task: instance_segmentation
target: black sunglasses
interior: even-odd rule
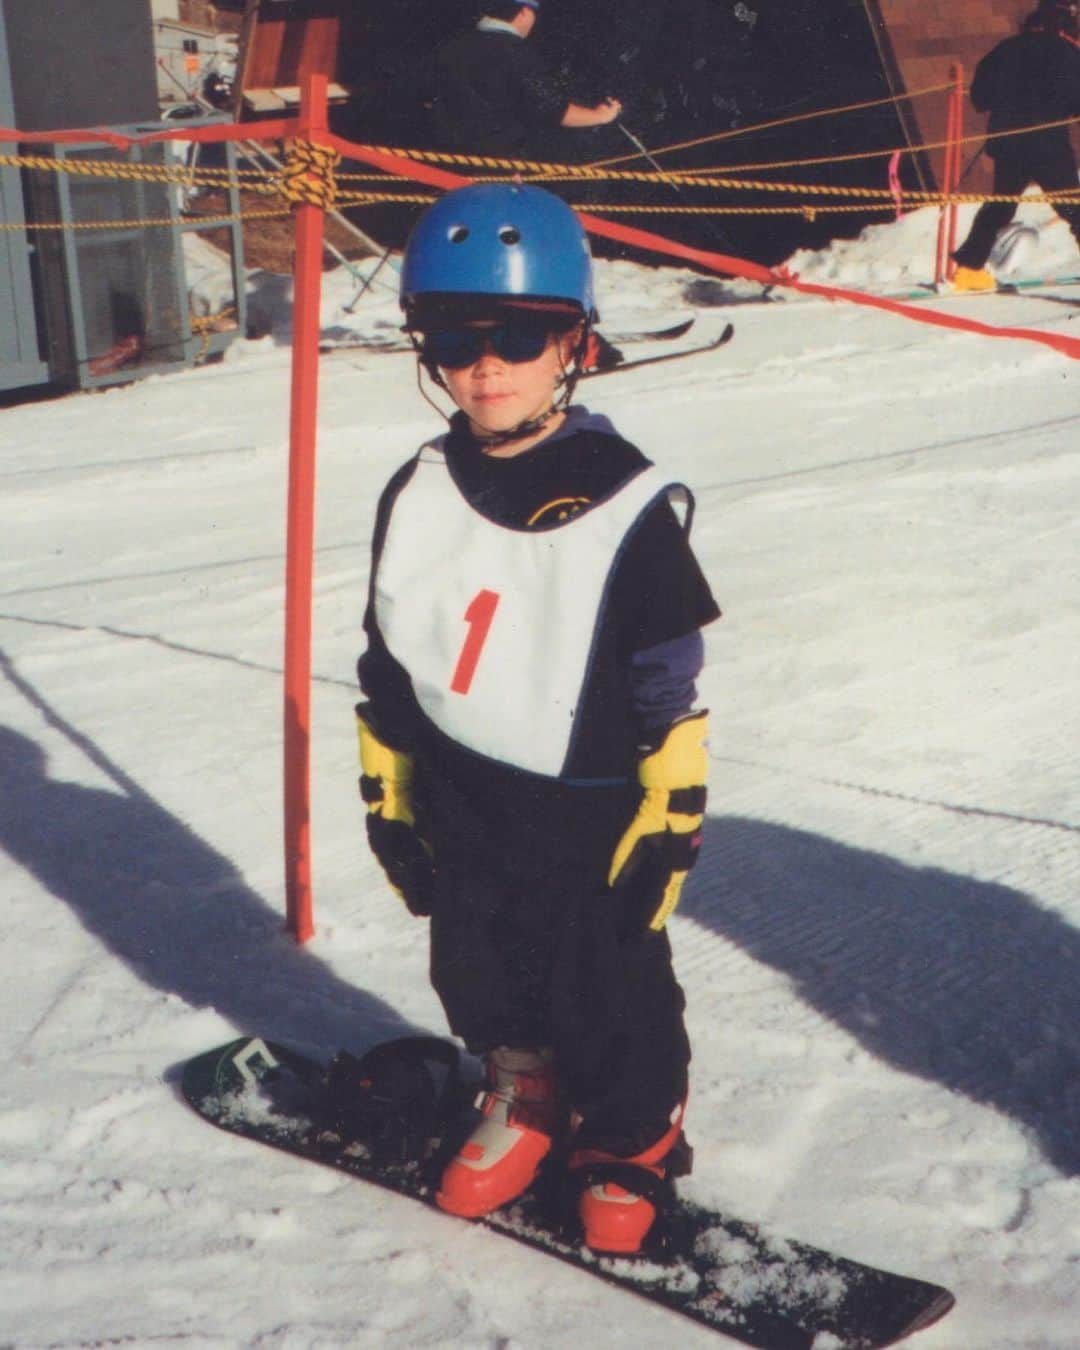
[[[552,330],[546,326],[518,320],[502,322],[492,327],[467,327],[432,330],[423,335],[421,350],[424,358],[436,366],[452,370],[464,369],[478,362],[488,345],[497,356],[511,364],[527,363],[538,359],[547,346]]]

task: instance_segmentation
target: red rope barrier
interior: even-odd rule
[[[988,337],[1030,341],[1048,347],[1071,359],[1080,359],[1080,339],[1026,328],[999,327],[854,290],[806,283],[782,269],[771,269],[744,259],[686,245],[651,232],[613,222],[588,213],[579,213],[588,232],[642,249],[690,262],[709,270],[881,310],[922,323]],[[101,129],[24,133],[0,127],[0,140],[59,142],[99,140],[120,146],[165,139],[203,140],[276,139],[298,135],[299,119],[280,119],[269,121],[157,132],[138,137],[127,137]],[[467,184],[474,180],[438,167],[351,142],[327,131],[318,134],[319,143],[337,148],[347,158],[372,165],[394,175],[446,190]]]
[[[750,261],[688,245],[642,229],[619,224],[588,213],[578,213],[588,232],[645,250],[690,262],[712,271],[754,280],[769,286],[782,286],[804,293],[878,309],[925,324],[991,337],[1025,340],[1044,345],[1072,359],[1080,359],[1080,339],[1026,328],[1000,327],[863,292],[800,281],[797,276],[782,269],[771,269]],[[391,173],[447,190],[474,181],[452,172],[350,142],[331,134],[327,140],[347,158],[367,163]]]
[[[8,142],[67,144],[101,143],[124,149],[135,145],[172,140],[208,142],[221,142],[245,140],[274,140],[294,137],[298,134],[299,118],[265,120],[256,124],[223,123],[199,128],[188,128],[182,123],[177,124],[175,129],[161,130],[140,135],[126,135],[102,128],[68,129],[28,132],[0,126],[0,144]]]

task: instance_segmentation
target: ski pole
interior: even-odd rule
[[[379,273],[388,262],[393,248],[393,244],[386,248],[375,267],[368,277],[363,279],[356,294],[349,303],[343,306],[343,312],[351,314],[355,312],[356,306],[365,293],[370,289]]]
[[[661,166],[643,143],[620,119],[615,123],[639,153],[685,203],[687,200],[680,184]],[[708,227],[718,245],[726,252],[733,252],[734,247],[723,231],[710,220]]]

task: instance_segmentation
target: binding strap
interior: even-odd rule
[[[363,1145],[378,1165],[424,1161],[436,1150],[458,1103],[460,1088],[460,1057],[456,1045],[433,1036],[413,1036],[379,1044],[360,1057],[341,1051],[328,1066],[323,1085],[322,1119],[315,1125],[321,1136],[329,1132],[339,1146]]]

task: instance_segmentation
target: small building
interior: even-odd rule
[[[153,39],[159,103],[163,111],[179,103],[185,103],[205,94],[208,79],[213,76],[232,84],[236,71],[238,38],[235,32],[224,32],[179,17],[179,0],[153,0]],[[176,9],[177,17],[162,11]]]
[[[36,318],[29,250],[26,235],[20,231],[0,230],[0,313],[5,319],[0,325],[0,389],[39,385],[48,381],[49,373],[40,344]],[[0,166],[0,224],[18,224],[26,219],[21,178],[17,167]],[[15,126],[15,115],[4,10],[0,3],[0,125]],[[2,149],[9,154],[15,148],[5,144]]]
[[[120,150],[89,138],[83,143],[4,143],[4,153],[31,152],[57,161],[57,168],[0,167],[0,330],[0,391],[48,385],[64,388],[86,388],[185,366],[207,351],[219,351],[243,325],[242,255],[238,225],[231,228],[234,305],[230,331],[215,332],[190,313],[184,263],[185,235],[202,227],[185,215],[178,186],[145,176],[120,179],[104,174],[66,172],[63,164],[83,160],[159,166],[173,161],[177,152],[163,142]],[[23,132],[109,127],[135,137],[160,127],[151,11],[147,0],[112,0],[88,13],[84,0],[0,0],[0,125]]]

